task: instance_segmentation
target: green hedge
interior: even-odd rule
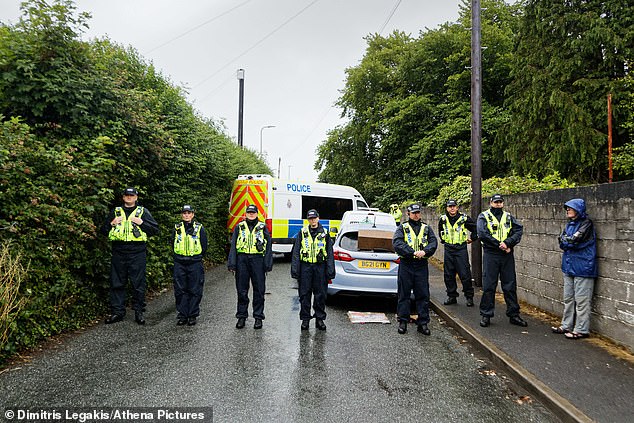
[[[60,331],[78,328],[106,311],[110,254],[109,243],[98,231],[109,209],[120,203],[122,188],[131,184],[140,190],[140,203],[148,208],[159,223],[162,232],[149,242],[148,284],[151,290],[171,283],[170,227],[180,219],[180,207],[187,202],[197,209],[197,218],[208,229],[210,244],[207,261],[218,262],[225,260],[226,224],[229,195],[232,182],[240,172],[271,172],[254,152],[240,149],[223,133],[221,124],[201,117],[185,99],[185,92],[171,83],[133,50],[114,44],[107,39],[84,42],[78,37],[88,17],[75,12],[72,2],[61,0],[50,5],[34,0],[23,5],[24,17],[15,26],[0,26],[0,232],[0,241],[11,242],[11,251],[29,270],[19,289],[25,303],[10,325],[10,332],[0,349],[0,360]]]

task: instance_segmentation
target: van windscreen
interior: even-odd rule
[[[307,196],[302,196],[302,217],[306,216],[308,210],[314,209],[318,211],[321,219],[326,220],[341,220],[345,212],[349,210],[353,210],[353,203],[352,199],[327,197]]]

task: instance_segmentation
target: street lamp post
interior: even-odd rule
[[[238,122],[238,144],[242,149],[243,145],[243,113],[244,91],[244,81],[245,73],[244,69],[238,69],[237,74],[237,78],[239,81],[239,99]]]
[[[263,150],[262,149],[262,133],[264,129],[269,128],[275,128],[275,125],[265,125],[267,126],[263,126],[260,131],[260,156],[262,157]]]

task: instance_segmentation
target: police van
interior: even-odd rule
[[[281,180],[265,174],[239,175],[234,182],[229,205],[229,216],[227,226],[230,235],[235,226],[244,219],[246,205],[252,204],[256,205],[259,211],[258,218],[266,224],[272,236],[273,252],[289,254],[294,243],[294,238],[304,225],[309,224],[305,217],[309,209],[316,209],[320,215],[320,223],[334,235],[338,231],[342,217],[347,210],[368,209],[367,203],[357,190],[348,186],[311,182],[303,182],[292,180]]]

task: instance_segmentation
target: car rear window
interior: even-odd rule
[[[340,241],[340,246],[344,249],[351,251],[358,251],[358,232],[348,232],[342,235]]]

